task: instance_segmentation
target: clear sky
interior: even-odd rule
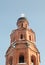
[[[0,0],[0,65],[6,65],[5,62],[5,57],[6,51],[8,48],[10,44],[10,34],[13,29],[16,29],[17,26],[16,25],[17,20],[20,16],[21,13],[24,13],[28,20],[30,25],[28,26],[33,29],[36,34],[36,43],[38,50],[39,48],[40,53],[41,61],[40,65],[45,65],[45,0]]]

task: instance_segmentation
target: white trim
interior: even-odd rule
[[[20,64],[28,64],[26,63],[17,63]]]

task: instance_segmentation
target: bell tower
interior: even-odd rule
[[[17,24],[17,29],[13,30],[11,34],[10,35],[10,39],[11,39],[9,48],[8,49],[6,53],[6,65],[40,65],[40,53],[37,48],[35,42],[36,44],[36,39],[35,32],[31,29],[29,29],[28,25],[29,27],[29,23],[26,17],[20,17],[19,19],[18,17]]]

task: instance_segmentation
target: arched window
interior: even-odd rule
[[[19,63],[24,63],[24,57],[25,56],[21,55],[19,57]]]
[[[31,36],[29,36],[29,40],[31,41]]]
[[[20,38],[23,39],[23,35],[21,34]]]
[[[13,58],[11,56],[9,60],[9,65],[12,65],[13,63]]]
[[[36,65],[36,58],[33,54],[33,56],[31,56],[31,65]]]
[[[23,22],[21,26],[22,28],[23,26]]]
[[[31,65],[34,65],[34,62],[35,61],[31,60]]]

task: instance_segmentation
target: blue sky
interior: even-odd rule
[[[40,65],[45,65],[45,0],[0,0],[0,65],[6,65],[5,62],[5,55],[6,51],[8,48],[10,44],[10,34],[13,29],[16,29],[17,26],[16,25],[17,20],[20,16],[20,14],[24,13],[29,22],[30,25],[28,26],[31,28],[35,31],[36,35],[36,43],[38,50],[39,48],[40,53],[41,61]]]

